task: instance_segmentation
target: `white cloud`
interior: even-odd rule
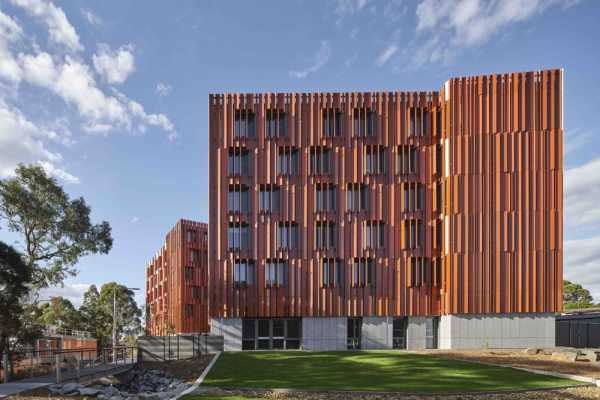
[[[91,285],[86,283],[77,283],[73,284],[66,284],[62,287],[59,286],[41,289],[39,293],[39,300],[48,300],[54,297],[62,297],[68,299],[76,308],[80,307],[83,302],[83,297],[85,293]]]
[[[12,176],[18,163],[38,163],[51,175],[68,183],[78,183],[79,179],[58,166],[62,161],[62,154],[48,150],[42,139],[54,139],[58,136],[56,132],[35,124],[29,120],[18,110],[0,101],[0,177]]]
[[[413,45],[420,51],[412,59],[418,66],[424,63],[446,61],[460,48],[464,48],[478,46],[486,42],[495,34],[505,29],[512,24],[523,21],[540,14],[553,5],[560,3],[566,4],[567,0],[510,0],[498,1],[476,0],[423,0],[418,5],[416,10],[417,22],[417,33],[423,35],[430,34],[430,38],[426,37],[424,43],[420,42]],[[416,49],[411,49],[408,53],[416,53]]]
[[[109,46],[105,44],[100,44],[98,47],[98,52],[93,55],[93,65],[98,74],[110,84],[119,84],[124,82],[135,69],[135,64],[132,45],[125,45],[116,50],[111,50]]]
[[[564,242],[564,278],[573,282],[580,283],[591,292],[596,302],[600,302],[600,236],[595,236],[590,238],[575,240],[568,240]]]
[[[63,10],[47,0],[9,0],[14,4],[24,9],[29,14],[43,21],[47,26],[50,40],[58,44],[63,45],[72,51],[78,51],[83,50],[83,46],[80,44],[79,37],[75,29],[68,20]]]
[[[89,10],[82,10],[82,14],[89,24],[93,26],[98,26],[102,25],[103,22],[100,17],[99,17],[91,11]]]
[[[18,82],[21,78],[21,72],[17,61],[9,49],[9,45],[15,42],[21,38],[23,32],[22,29],[14,19],[0,11],[0,78],[4,78],[10,82]]]
[[[336,24],[340,24],[343,19],[347,17],[351,16],[359,12],[364,9],[369,2],[369,0],[334,0],[334,13],[337,17]]]
[[[568,226],[574,226],[597,224],[600,222],[600,207],[598,207],[598,199],[600,199],[600,157],[578,167],[566,169],[565,173],[565,221]]]
[[[301,70],[294,70],[290,71],[290,76],[300,79],[304,78],[310,74],[317,71],[326,65],[329,61],[331,57],[332,50],[330,44],[326,41],[322,41],[319,48],[314,57],[314,59],[311,65],[305,69]]]
[[[384,49],[377,58],[375,63],[379,66],[382,66],[387,63],[390,59],[398,50],[398,46],[394,45],[390,45]]]
[[[140,218],[136,216],[132,217],[130,222],[132,223],[136,223],[139,222]]]
[[[172,86],[168,84],[160,82],[161,83],[158,83],[155,90],[158,95],[162,97],[167,96],[172,92]]]
[[[573,130],[565,131],[564,140],[564,150],[565,156],[569,155],[579,149],[583,147],[593,139],[593,135],[587,131],[583,131],[580,129],[575,129]]]

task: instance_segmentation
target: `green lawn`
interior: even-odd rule
[[[258,398],[251,397],[235,396],[212,396],[192,395],[188,395],[181,398],[184,400],[261,400]]]
[[[310,390],[394,391],[416,393],[486,391],[533,389],[582,384],[575,381],[534,374],[509,368],[496,367],[460,361],[455,361],[428,355],[420,355],[395,351],[295,352],[253,352],[223,353],[204,381],[203,385],[230,388],[240,387],[255,388],[284,388]]]

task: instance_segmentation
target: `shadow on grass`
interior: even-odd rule
[[[512,369],[444,359],[429,355],[421,355],[391,351],[349,351],[345,352],[258,352],[224,353],[203,382],[206,386],[261,388],[284,388],[310,390],[388,391],[418,393],[498,391],[536,389],[580,384],[574,381],[529,373]]]

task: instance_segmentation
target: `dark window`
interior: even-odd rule
[[[408,323],[408,317],[401,317],[399,318],[394,318],[393,323],[393,348],[402,349],[406,349],[406,343]]]
[[[416,146],[403,145],[398,147],[396,169],[396,174],[402,175],[409,174],[414,174],[418,173],[418,150]]]
[[[348,184],[347,197],[347,211],[364,211],[368,210],[369,204],[369,194],[368,187],[364,184],[354,184],[350,183],[352,184]]]
[[[343,131],[343,115],[341,111],[337,109],[329,108],[323,110],[323,136],[328,137],[341,136]]]
[[[374,263],[373,259],[369,258],[355,258],[353,263],[353,267],[352,282],[353,287],[368,287],[374,285]]]
[[[315,249],[335,249],[336,245],[336,230],[335,223],[328,221],[317,221],[315,227]]]
[[[294,222],[279,222],[278,226],[277,237],[277,245],[278,249],[297,249],[299,246],[299,231],[298,224]]]
[[[230,223],[228,229],[228,249],[240,249],[249,250],[251,247],[251,230],[247,223]]]
[[[201,287],[197,286],[193,286],[192,289],[192,295],[193,299],[197,300],[201,300],[202,298],[202,292]]]
[[[191,249],[190,252],[190,259],[192,263],[195,263],[200,261],[200,256],[199,251],[195,249]]]
[[[323,258],[321,265],[321,269],[322,287],[343,287],[344,277],[344,266],[343,261],[339,259],[329,258]]]
[[[250,194],[248,186],[242,185],[237,184],[235,185],[230,185],[228,195],[228,210],[231,212],[250,212]]]
[[[260,188],[260,200],[259,198],[260,211],[265,212],[279,212],[280,204],[280,195],[279,188],[274,185],[261,185]]]
[[[317,184],[315,194],[315,207],[316,211],[335,211],[337,208],[337,189],[335,185],[325,184]]]
[[[439,108],[438,107],[436,114],[437,121],[436,125],[437,135],[439,137],[441,137],[442,131],[442,110]]]
[[[249,151],[244,148],[234,147],[229,149],[228,156],[228,162],[227,166],[229,175],[238,175],[242,176],[249,175],[251,170],[251,156]]]
[[[430,117],[428,109],[418,108],[410,108],[409,111],[410,118],[409,135],[412,136],[430,136]]]
[[[387,171],[387,159],[386,155],[387,153],[385,147],[379,146],[368,146],[366,150],[365,159],[365,173],[370,175],[381,174],[385,174]]]
[[[186,234],[187,242],[195,242],[197,239],[197,234],[195,230],[187,230]]]
[[[234,264],[234,284],[237,286],[243,286],[250,285],[254,284],[255,280],[255,268],[254,261],[248,260],[236,260]]]
[[[442,146],[441,144],[437,144],[436,147],[436,172],[438,176],[441,176],[442,174]]]
[[[354,108],[353,119],[354,124],[353,137],[360,137],[371,136],[375,134],[376,115],[373,111],[363,108]]]
[[[310,174],[315,175],[324,175],[332,173],[332,165],[331,152],[328,148],[320,146],[311,146],[310,163]]]
[[[299,170],[299,153],[297,149],[293,147],[280,147],[278,151],[277,168],[277,174],[282,175],[293,175],[298,174]]]
[[[365,224],[366,231],[365,236],[364,248],[369,249],[376,249],[385,247],[385,223],[382,221],[366,221]]]
[[[265,115],[265,136],[268,138],[273,138],[285,136],[287,132],[286,113],[280,110],[276,109],[267,109]]]
[[[286,260],[266,260],[265,265],[265,286],[285,286],[287,283],[287,277],[288,265]]]
[[[431,259],[423,257],[409,257],[410,272],[409,287],[415,287],[428,286],[431,284],[432,270]]]
[[[255,115],[253,112],[245,110],[236,110],[234,117],[234,137],[238,138],[249,137],[254,137],[256,132],[256,124]]]
[[[439,321],[439,317],[430,317],[426,319],[426,349],[438,349],[438,335]]]
[[[420,183],[405,183],[403,189],[404,187],[404,211],[407,212],[419,211],[424,210],[424,185]]]
[[[359,318],[348,318],[347,323],[347,348],[351,350],[361,349],[362,325],[362,318],[358,317]]]
[[[193,268],[191,267],[185,267],[184,270],[184,280],[189,281],[193,279]]]
[[[424,228],[422,220],[404,220],[405,240],[405,248],[424,248]]]

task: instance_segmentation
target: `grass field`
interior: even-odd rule
[[[283,388],[309,390],[393,391],[413,393],[470,392],[536,389],[581,384],[575,381],[534,374],[509,368],[497,367],[439,358],[433,356],[389,351],[306,352],[253,352],[223,353],[204,381],[202,385],[233,388],[237,387],[256,388]]]

